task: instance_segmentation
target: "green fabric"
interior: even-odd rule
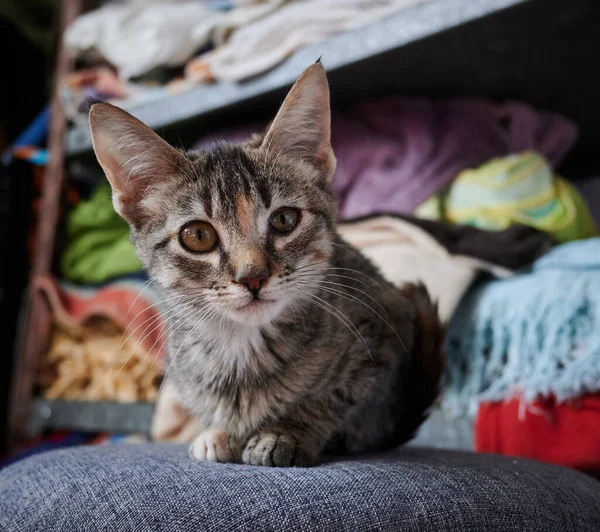
[[[101,183],[89,199],[81,202],[69,213],[67,221],[67,232],[68,244],[61,258],[61,269],[63,277],[74,283],[92,284],[104,282],[112,278],[140,271],[143,269],[129,238],[129,226],[115,211],[112,204],[111,191],[109,184]]]
[[[543,157],[534,152],[524,153],[491,160],[477,168],[463,171],[449,187],[441,193],[429,199],[416,209],[415,214],[423,218],[442,220],[455,224],[470,225],[487,230],[502,230],[515,223],[527,225],[548,233],[559,243],[596,236],[598,232],[587,206],[580,194],[565,180],[553,174],[550,167]]]

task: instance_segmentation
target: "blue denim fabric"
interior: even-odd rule
[[[396,531],[497,530],[560,532],[600,530],[600,483],[578,472],[524,460],[448,451],[405,448],[388,454],[329,462],[310,469],[281,469],[195,462],[188,458],[186,448],[175,445],[137,445],[121,444],[54,451],[19,462],[0,472],[0,530],[9,532],[94,531],[310,531]]]

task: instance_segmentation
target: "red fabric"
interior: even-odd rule
[[[587,471],[600,471],[600,394],[585,396],[569,403],[558,404],[553,400],[539,401],[531,405],[522,406],[518,399],[496,403],[481,403],[475,425],[475,447],[477,451],[530,458]],[[521,408],[521,418],[518,416]]]

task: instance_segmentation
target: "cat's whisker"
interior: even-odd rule
[[[145,327],[143,331],[139,336],[134,347],[115,375],[115,378],[127,364],[131,358],[147,338],[149,336],[162,325],[166,324],[166,318],[175,313],[177,309],[169,309],[167,312],[153,316],[152,322]],[[119,347],[122,348],[135,331],[133,331],[126,340],[123,341]],[[153,328],[149,330],[151,326]],[[136,330],[140,327],[138,326]]]
[[[140,336],[136,345],[134,349],[134,353],[137,350],[147,337],[151,335],[154,331],[163,325],[167,324],[169,319],[175,315],[180,313],[180,310],[185,311],[190,304],[183,302],[176,307],[169,309],[165,312],[157,315],[158,320],[153,320],[153,323],[148,325]],[[149,331],[147,330],[155,323],[157,324]]]
[[[219,330],[222,330],[225,318],[225,314],[223,313],[221,313],[221,316],[219,322]]]
[[[329,267],[325,268],[322,268],[322,271],[336,270],[343,271],[347,271],[355,273],[367,278],[368,279],[374,284],[382,290],[384,290],[380,283],[367,274],[358,270],[352,269],[353,268],[337,267]]]
[[[390,319],[389,318],[387,311],[383,305],[369,294],[362,290],[345,284],[327,280],[323,279],[320,279],[316,281],[319,285],[323,285],[323,284],[336,286],[355,291],[362,294],[368,298],[376,304],[386,315],[386,319]],[[370,306],[358,299],[362,303],[375,312]]]
[[[165,321],[174,320],[174,319],[181,320],[181,319],[186,320],[183,323],[187,321],[188,316],[192,315],[194,311],[198,310],[202,311],[210,307],[210,303],[203,301],[198,307],[194,307],[191,303],[185,303],[186,308],[183,310],[190,310],[182,317],[180,312],[176,316],[172,315],[166,318]],[[176,328],[177,322],[174,322],[169,325],[166,332],[161,333],[161,336],[168,333],[167,342]]]
[[[163,320],[159,320],[159,323],[155,326],[147,333],[149,326],[144,330],[144,335],[140,337],[134,347],[129,354],[126,359],[122,364],[113,377],[116,378],[120,373],[127,365],[135,353],[141,346],[148,336],[157,329],[166,323],[168,323],[167,320],[180,311],[183,312],[187,310],[187,308],[181,309],[178,307],[166,313],[166,315],[158,316],[163,318]],[[151,351],[155,346],[162,336],[162,332],[152,346],[149,351]]]
[[[128,321],[128,325],[126,326],[122,336],[121,342],[119,348],[120,349],[124,344],[139,327],[145,323],[150,319],[155,318],[155,316],[152,316],[146,320],[132,331],[126,339],[125,336],[129,328],[130,324],[134,322],[140,315],[146,312],[152,308],[170,301],[181,299],[185,296],[181,295],[175,295],[158,301],[150,304],[136,314],[132,319]]]
[[[126,338],[122,338],[119,347],[119,351],[123,347],[136,332],[139,328],[143,326],[149,321],[153,323],[148,324],[144,330],[145,331],[149,326],[153,325],[156,321],[161,319],[161,315],[157,312],[154,316],[151,316],[138,325],[134,330],[130,332]]]
[[[167,368],[163,374],[163,380],[161,384],[157,393],[157,398],[160,393],[165,382],[169,371],[177,356],[181,349],[192,334],[193,334],[200,324],[205,322],[212,318],[216,314],[217,310],[214,306],[213,308],[206,311],[206,308],[200,310],[196,315],[200,317],[197,324],[190,330],[184,340],[180,345],[175,354],[171,357]]]
[[[172,329],[166,341],[168,342],[172,335],[185,324],[186,324],[191,320],[198,320],[198,323],[191,330],[195,330],[199,324],[203,322],[205,317],[214,314],[214,309],[207,308],[207,306],[203,306],[198,309],[195,309],[186,316],[180,324],[176,327]],[[167,374],[172,364],[175,357],[172,357],[166,370],[163,374],[163,380],[157,392],[157,397],[161,390],[164,383],[166,379]],[[152,364],[155,364],[158,354],[155,354]]]
[[[347,294],[340,290],[320,286],[319,289],[333,294],[336,294],[349,300],[353,300],[363,305],[372,311],[384,324],[388,326],[398,339],[402,345],[405,351],[408,353],[406,346],[400,336],[392,325],[388,322],[387,318],[384,318],[376,311],[369,305],[360,299],[350,294]],[[387,317],[387,311],[386,314]]]
[[[305,318],[308,318],[308,314],[305,308],[304,308],[295,301],[292,300],[292,305],[296,307],[301,315],[302,316]]]
[[[362,260],[364,260],[364,255],[363,255],[355,248],[348,244],[348,245],[341,244],[336,242],[334,242],[330,243],[334,246],[341,248],[350,253],[354,256]]]
[[[301,266],[294,268],[294,272],[302,271],[303,270],[307,268],[311,268],[317,266],[321,264],[330,264],[330,260],[324,260],[326,261],[321,261],[313,263],[311,263]]]
[[[198,308],[194,308],[184,317],[180,319],[184,320],[179,323],[180,324],[175,323],[171,325],[169,335],[166,340],[167,342],[176,331],[180,329],[183,325],[187,323],[191,320],[196,319],[201,316],[205,313],[209,313],[212,309],[211,309],[209,304],[204,304]]]
[[[169,340],[174,332],[180,328],[183,324],[187,322],[187,317],[191,316],[197,309],[193,308],[189,310],[190,305],[188,304],[183,310],[175,315],[172,314],[164,319],[167,325],[160,334],[159,334],[151,348],[146,352],[145,357],[151,352],[152,352],[160,340],[168,333],[165,343]],[[138,377],[141,370],[142,365],[140,365],[136,374]],[[158,356],[158,352],[154,355],[153,364]],[[183,320],[178,323],[174,319]],[[206,308],[206,303],[200,309]],[[169,320],[173,320],[173,323],[169,324]]]
[[[142,290],[138,293],[134,300],[131,304],[126,314],[126,317],[128,317],[131,311],[131,310],[135,304],[152,282],[152,280],[150,279],[144,283],[143,284]]]
[[[314,271],[310,271],[302,272],[294,278],[313,278],[317,277],[328,278],[341,278],[351,280],[357,283],[364,285],[370,284],[360,279],[346,275],[330,273],[324,273],[320,270],[316,270]]]
[[[303,312],[305,313],[304,309],[295,301],[292,300],[290,303],[290,307],[292,311],[294,318],[294,319],[299,320],[302,324],[304,328],[305,332],[306,330],[306,324],[303,318],[302,313]]]
[[[313,294],[307,294],[308,300],[328,312],[333,316],[337,318],[349,328],[349,329],[364,346],[369,356],[375,365],[375,361],[371,353],[367,343],[360,332],[349,318],[345,314],[332,304]],[[299,297],[303,298],[305,297],[301,296]]]
[[[165,303],[172,300],[179,299],[184,297],[184,296],[180,294],[178,295],[174,295],[167,298],[164,298],[158,301],[152,302],[147,306],[145,307],[134,316],[129,322],[130,323],[134,321],[141,314],[152,308]]]
[[[330,261],[320,261],[320,262],[308,264],[294,269],[294,273],[303,272],[310,268],[314,268],[314,272],[320,272],[337,271],[335,270],[350,272],[366,277],[369,281],[381,289],[384,289],[377,281],[370,276],[365,273],[358,270],[352,268],[336,267],[330,265]],[[325,267],[317,268],[315,267],[321,264],[328,264],[329,266]]]
[[[338,309],[333,305],[329,304],[330,308],[327,307],[320,304],[314,300],[310,299],[309,301],[318,306],[333,316],[337,319],[349,329],[359,342],[363,344],[367,353],[372,361],[376,365],[375,361],[366,342],[361,334],[353,323]],[[324,300],[320,300],[325,303]]]

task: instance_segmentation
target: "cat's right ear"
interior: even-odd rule
[[[130,223],[134,223],[139,214],[141,202],[147,189],[158,182],[166,179],[175,172],[183,157],[181,153],[167,143],[150,128],[126,112],[108,103],[97,103],[90,108],[89,119],[93,147],[99,163],[103,169],[113,189],[113,204],[117,212]]]

